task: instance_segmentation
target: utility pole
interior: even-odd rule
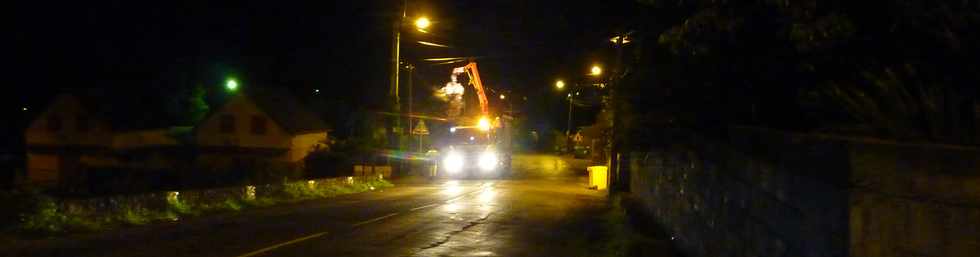
[[[393,24],[393,39],[391,65],[392,71],[390,81],[389,96],[393,99],[392,112],[395,113],[400,113],[399,81],[400,63],[400,35],[402,23],[406,17],[407,9],[407,0],[403,0],[402,3],[400,16],[396,18]],[[389,144],[396,145],[398,140],[395,137],[395,130],[396,128],[400,129],[400,119],[395,117],[394,123],[389,132],[391,137]]]
[[[616,92],[625,73],[622,67],[623,49],[628,32],[621,31],[617,33],[615,42],[617,50],[616,62],[612,73],[610,77],[610,99],[609,103],[611,112],[611,116],[612,128],[611,126],[609,166],[612,174],[611,179],[612,189],[620,191],[629,191],[629,180],[628,173],[624,173],[621,169],[620,149],[619,136],[621,123],[617,121],[619,109],[617,102],[619,98]]]
[[[568,103],[568,115],[566,129],[566,136],[570,135],[570,130],[572,126],[572,121],[571,123],[572,117],[572,110],[573,106],[572,105],[572,97],[570,92],[567,97]]]
[[[568,103],[568,116],[565,136],[566,140],[566,150],[572,150],[573,152],[572,139],[571,141],[572,134],[570,133],[572,125],[573,101],[573,97],[572,93],[569,93],[567,97]]]
[[[406,129],[413,129],[413,124],[411,116],[413,113],[413,77],[415,66],[412,64],[406,64],[406,68],[408,71],[408,113],[407,118],[408,120]],[[421,138],[419,142],[421,142]]]

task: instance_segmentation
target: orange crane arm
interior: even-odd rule
[[[456,69],[463,69],[467,72],[470,81],[473,85],[477,92],[480,105],[483,116],[488,116],[489,112],[488,104],[488,100],[485,94],[484,86],[480,77],[476,62],[471,61],[465,66]]]

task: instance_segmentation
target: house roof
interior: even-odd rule
[[[174,126],[175,122],[163,111],[145,106],[130,106],[123,101],[113,101],[113,99],[100,95],[73,93],[61,93],[51,98],[46,105],[48,109],[57,102],[73,102],[78,104],[89,118],[98,120],[107,124],[112,130],[117,132],[134,131],[163,128]],[[38,119],[36,115],[33,119]]]
[[[328,125],[316,114],[304,106],[291,94],[287,91],[283,89],[251,89],[243,95],[252,100],[257,106],[288,132],[294,134],[300,134],[306,132],[317,132],[330,130]]]

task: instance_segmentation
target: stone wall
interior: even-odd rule
[[[869,142],[823,136],[797,135],[750,128],[733,128],[727,141],[707,140],[691,135],[673,137],[680,143],[630,155],[630,188],[657,221],[670,232],[678,247],[691,256],[980,256],[977,242],[980,220],[976,203],[980,197],[979,153],[976,149],[941,146],[907,146],[882,142]]]
[[[963,148],[907,145],[851,144],[850,151],[852,170],[852,186],[850,208],[850,252],[852,256],[980,256],[980,151]]]

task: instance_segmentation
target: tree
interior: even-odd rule
[[[963,143],[975,133],[974,107],[977,101],[978,59],[968,57],[977,55],[978,36],[970,30],[980,24],[980,6],[976,2],[944,0],[939,1],[911,0],[875,2],[861,1],[823,1],[805,0],[744,2],[740,1],[638,0],[652,12],[633,21],[640,30],[629,63],[631,72],[622,80],[620,108],[626,112],[617,118],[623,120],[631,134],[643,134],[649,124],[711,130],[737,124],[763,126],[802,131],[824,130],[838,133],[856,133],[900,140]]]
[[[177,90],[175,97],[170,101],[168,111],[173,118],[182,125],[193,125],[205,118],[210,110],[210,108],[205,99],[207,91],[205,89],[201,84],[189,88],[185,87]]]

